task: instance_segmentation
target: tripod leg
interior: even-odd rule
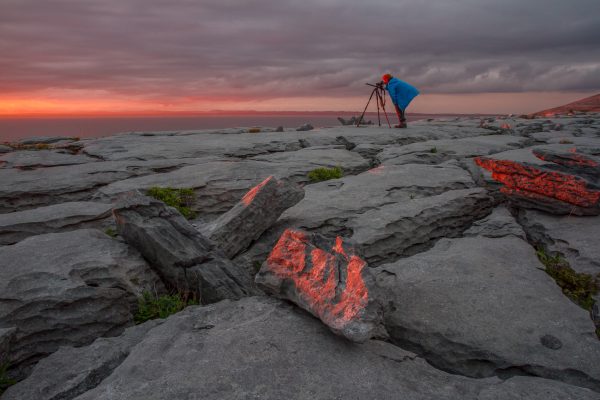
[[[386,120],[390,129],[391,129],[391,125],[386,111],[385,109],[385,105],[383,105],[383,108],[384,114],[386,118]]]
[[[374,95],[376,90],[373,90],[366,105],[364,110],[359,119],[356,125],[358,127],[362,121],[363,119],[369,104],[373,96]]]
[[[377,108],[378,122],[378,126],[381,126],[380,107],[381,101],[381,96],[378,90],[376,93]]]

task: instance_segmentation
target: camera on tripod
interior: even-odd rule
[[[381,126],[380,110],[382,110],[386,118],[389,127],[391,127],[387,113],[385,109],[385,82],[381,81],[374,84],[366,83],[366,85],[373,87],[373,89],[366,106],[356,125],[358,127],[359,127],[363,119],[367,109],[371,100],[374,95],[376,96],[377,111],[378,119],[378,125]]]

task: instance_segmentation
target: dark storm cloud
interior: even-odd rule
[[[93,89],[138,96],[149,99],[215,97],[248,99],[268,97],[363,94],[364,82],[378,79],[381,73],[390,71],[429,92],[439,93],[555,90],[591,90],[600,88],[600,3],[596,0],[526,0],[453,0],[417,1],[381,0],[267,1],[197,0],[164,1],[152,0],[0,0],[0,92],[17,93],[47,89]]]

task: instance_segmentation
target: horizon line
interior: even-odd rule
[[[0,114],[0,118],[45,118],[54,117],[58,118],[77,117],[85,118],[90,117],[157,117],[178,116],[183,117],[187,116],[191,117],[198,116],[216,116],[220,115],[233,116],[238,115],[242,116],[249,115],[274,115],[278,116],[291,115],[321,115],[346,114],[362,114],[362,111],[340,110],[315,111],[305,110],[281,111],[236,110],[220,110],[198,111],[152,111],[121,112],[108,112],[104,111],[94,112],[48,113],[22,113]],[[470,116],[505,115],[505,113],[428,113],[408,112],[407,115],[425,116],[430,115],[459,116]],[[373,115],[378,113],[373,111],[368,111],[364,115]]]

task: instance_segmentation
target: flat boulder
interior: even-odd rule
[[[274,295],[291,301],[320,319],[335,333],[357,342],[363,342],[371,338],[381,326],[381,305],[375,294],[368,287],[372,281],[372,277],[365,261],[341,237],[337,237],[335,243],[329,243],[316,235],[297,230],[288,229],[283,234],[262,266],[255,279],[259,286]]]
[[[244,250],[276,221],[285,210],[298,203],[304,196],[304,190],[297,185],[270,176],[246,193],[242,199],[230,210],[200,230],[221,249],[227,257],[232,258],[240,251]]]
[[[72,165],[96,162],[99,160],[83,154],[73,154],[51,150],[27,150],[25,151],[16,151],[0,156],[0,167],[7,168],[30,169],[45,167],[49,167],[65,165]]]
[[[68,202],[44,207],[4,214],[0,214],[0,245],[6,245],[13,244],[31,236],[48,233],[61,232],[86,228],[99,228],[111,218],[112,205],[98,202]]]
[[[193,293],[203,302],[213,302],[228,298],[237,299],[252,293],[252,281],[245,271],[226,258],[213,242],[206,238],[197,230],[174,208],[167,206],[162,202],[133,191],[122,195],[114,207],[113,211],[118,231],[127,243],[139,250],[157,272],[169,286]]]
[[[419,164],[437,164],[452,159],[459,159],[478,156],[483,156],[510,150],[524,146],[528,139],[523,137],[507,135],[487,135],[457,139],[432,140],[410,144],[403,146],[387,146],[377,157],[378,161],[386,165]]]
[[[375,270],[376,280],[380,291],[387,291],[388,307],[384,312],[386,328],[393,342],[417,353],[439,368],[473,377],[534,375],[600,390],[600,345],[587,312],[569,300],[550,276],[546,274],[533,249],[529,244],[509,231],[502,237],[489,237],[483,229],[484,235],[441,240],[429,251],[380,266]]]
[[[208,400],[261,398],[265,400],[342,399],[408,399],[473,400],[490,399],[590,400],[599,398],[597,392],[551,380],[523,376],[506,379],[473,379],[447,373],[434,368],[422,359],[389,343],[371,340],[363,344],[352,343],[334,335],[316,319],[278,300],[261,297],[252,297],[233,302],[226,301],[203,307],[191,306],[144,333],[142,339],[123,338],[120,343],[113,340],[100,339],[91,346],[64,350],[64,355],[78,361],[70,363],[56,359],[57,364],[41,362],[30,378],[9,388],[3,396],[9,400],[48,400],[52,399],[103,400],[115,399],[144,400],[151,398],[156,400],[191,399],[199,396]],[[123,355],[113,362],[107,362],[104,351],[114,355],[116,347]]]
[[[0,328],[17,328],[10,346],[9,359],[12,365],[23,371],[31,364],[57,350],[60,346],[89,344],[98,337],[120,334],[124,328],[132,324],[138,296],[145,290],[162,293],[166,291],[158,277],[136,251],[97,230],[86,229],[69,232],[48,234],[31,237],[11,246],[0,247]]]
[[[90,200],[99,187],[117,181],[141,175],[153,174],[160,171],[176,169],[184,165],[188,165],[192,163],[203,163],[203,159],[158,159],[150,161],[141,161],[137,160],[117,162],[94,162],[77,165],[69,165],[29,170],[22,170],[14,168],[0,168],[0,213],[5,213],[66,202]]]

